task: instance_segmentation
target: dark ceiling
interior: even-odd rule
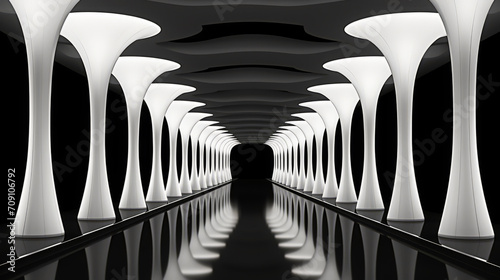
[[[85,0],[81,0],[72,11],[95,11],[127,14],[151,20],[162,27],[161,33],[151,38],[134,42],[122,55],[159,57],[181,63],[181,69],[161,75],[155,82],[178,83],[196,87],[196,91],[182,95],[178,99],[199,101],[208,104],[195,110],[214,114],[210,119],[217,120],[243,143],[262,143],[285,121],[296,119],[290,114],[310,111],[310,109],[298,106],[300,102],[324,99],[321,95],[309,92],[307,88],[318,84],[348,82],[343,76],[323,69],[322,65],[328,61],[353,56],[382,55],[371,43],[351,37],[344,32],[344,27],[353,21],[370,16],[389,13],[423,11],[436,12],[430,2],[425,0],[287,0]],[[425,74],[448,62],[449,57],[446,39],[439,39],[427,52],[419,69],[419,75]],[[18,39],[22,39],[19,22],[8,0],[1,0],[0,5],[0,31]],[[56,62],[84,75],[83,65],[76,51],[70,43],[61,37],[56,56]],[[495,1],[492,7],[483,31],[483,40],[500,31],[500,1]],[[112,78],[110,90],[121,91],[117,81]],[[390,78],[382,92],[390,92],[393,88]]]

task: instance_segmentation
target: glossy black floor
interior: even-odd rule
[[[25,275],[24,279],[110,279],[114,280],[131,279],[285,279],[289,280],[312,279],[481,279],[480,275],[472,275],[408,246],[404,242],[396,241],[372,229],[300,195],[295,194],[266,180],[248,180],[240,179],[164,212],[155,215],[62,257],[54,256],[50,263]],[[278,244],[288,240],[278,240],[271,230],[279,227],[280,221],[272,220],[274,196],[278,193],[290,196],[299,206],[299,211],[305,211],[304,220],[299,222],[300,230],[306,231],[310,249],[306,254],[308,244],[294,248],[282,248]],[[207,206],[208,201],[223,213],[202,235],[199,222],[205,217],[216,217]],[[486,252],[491,262],[497,262],[498,255],[491,242],[476,248]],[[80,229],[84,231],[104,225],[80,224]],[[19,250],[28,250],[33,244],[18,242]],[[230,202],[225,207],[220,197],[230,194]],[[198,228],[198,235],[191,234],[195,223]],[[205,248],[191,245],[195,240]],[[50,240],[39,241],[45,245],[50,244]],[[214,244],[225,245],[215,249]],[[225,239],[224,232],[228,235]]]

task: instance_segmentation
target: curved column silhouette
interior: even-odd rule
[[[214,147],[212,147],[212,143],[214,139],[220,135],[220,134],[227,133],[227,130],[215,130],[208,136],[205,142],[207,159],[205,168],[206,166],[205,178],[204,178],[207,187],[211,187],[214,186],[212,181],[212,177],[211,174],[212,174],[215,162],[214,161]]]
[[[276,173],[276,177],[275,181],[281,184],[281,180],[284,175],[283,174],[284,170],[283,169],[283,154],[281,144],[282,146],[281,142],[278,141],[276,136],[274,135],[273,135],[269,137],[268,142],[273,145],[274,145],[276,154],[275,156],[276,158],[276,162],[277,168]]]
[[[412,112],[413,90],[417,71],[420,61],[431,44],[439,38],[446,35],[443,24],[437,13],[409,13],[403,13],[374,16],[356,21],[345,27],[345,33],[355,37],[369,40],[382,52],[388,63],[392,72],[396,94],[397,116],[397,132],[398,136],[396,172],[393,192],[388,213],[388,220],[412,221],[423,220],[424,216],[420,203],[413,164],[412,129]]]
[[[292,203],[293,205],[291,194],[290,192],[286,192],[284,195],[285,201],[284,207],[282,209],[283,215],[284,217],[274,223],[268,223],[269,227],[270,227],[273,234],[277,234],[286,232],[291,228],[293,224],[292,211]]]
[[[292,194],[291,199],[292,200],[290,204],[293,210],[292,223],[291,227],[284,232],[279,233],[275,234],[275,238],[279,240],[288,240],[293,238],[297,235],[299,231],[298,210],[298,201],[297,196],[293,195]],[[291,211],[290,210],[290,215],[292,215]]]
[[[477,61],[482,29],[493,0],[478,0],[466,1],[462,0],[448,1],[441,1],[429,0],[435,7],[439,13],[446,29],[451,58],[453,90],[453,138],[451,168],[446,200],[438,233],[439,236],[451,238],[494,238],[494,233],[484,196],[478,160],[476,128],[476,93]]]
[[[165,213],[161,213],[149,219],[150,228],[151,232],[152,255],[151,280],[163,280],[163,273],[161,267],[161,246],[162,232],[164,217]],[[147,202],[148,210],[154,209],[163,205],[168,202]]]
[[[280,128],[286,129],[290,131],[296,136],[297,142],[294,146],[294,155],[293,153],[294,161],[294,172],[293,170],[294,175],[292,179],[291,186],[293,188],[297,188],[301,182],[301,176],[304,171],[303,162],[302,162],[299,170],[299,163],[298,159],[299,153],[301,156],[301,161],[303,157],[303,151],[305,144],[305,136],[301,129],[293,124],[288,126],[284,126]]]
[[[224,160],[224,173],[225,181],[228,181],[232,179],[231,168],[231,152],[234,147],[240,144],[239,141],[235,140],[233,140],[228,144]]]
[[[211,143],[211,172],[207,175],[210,177],[210,181],[213,187],[217,185],[217,180],[216,176],[218,165],[218,160],[220,149],[219,151],[220,146],[219,145],[221,140],[226,139],[224,138],[229,137],[229,134],[225,133],[221,133],[214,138]]]
[[[418,251],[414,249],[409,247],[405,244],[392,240],[392,242],[395,258],[398,279],[404,279],[413,280],[415,276],[415,272],[418,253]],[[388,221],[388,225],[395,227],[412,234],[419,236],[421,232],[424,222],[422,221]]]
[[[341,279],[336,260],[336,254],[335,250],[337,245],[335,239],[335,231],[336,227],[337,213],[327,209],[325,209],[328,228],[328,247],[326,261],[325,269],[319,280]]]
[[[486,239],[467,239],[449,238],[439,237],[439,242],[443,245],[465,253],[488,262],[488,260],[494,243],[494,239],[490,238]],[[449,279],[474,280],[479,279],[454,266],[446,264],[446,268]]]
[[[336,198],[338,193],[338,187],[335,166],[335,158],[334,154],[335,148],[335,136],[337,125],[339,118],[337,111],[334,105],[329,101],[314,101],[298,104],[301,106],[307,107],[312,109],[316,111],[321,117],[325,125],[327,133],[328,149],[328,167],[326,180],[322,198]]]
[[[199,139],[199,145],[200,151],[199,153],[200,157],[199,182],[201,189],[206,189],[207,187],[206,174],[208,170],[207,169],[207,161],[208,159],[206,149],[205,150],[206,145],[206,141],[209,135],[214,131],[225,128],[222,126],[207,126],[201,133]]]
[[[323,218],[324,208],[319,205],[315,205],[317,231],[316,229],[316,240],[315,251],[312,259],[307,262],[296,267],[292,268],[292,273],[300,276],[311,277],[318,277],[322,275],[325,270],[326,266],[326,260],[323,246],[324,246],[322,237],[323,233]]]
[[[181,170],[180,183],[181,193],[186,194],[192,193],[189,177],[188,162],[188,145],[191,132],[194,126],[202,119],[207,117],[212,116],[212,114],[193,112],[188,112],[184,117],[181,122],[179,129],[181,137],[182,148],[182,161]],[[194,150],[192,150],[192,154],[194,154]],[[193,170],[193,163],[191,170]]]
[[[123,233],[125,241],[125,245],[127,257],[127,276],[131,278],[139,278],[139,251],[140,245],[143,226],[142,222],[124,230]],[[119,209],[122,219],[126,219],[137,215],[145,212],[147,209]]]
[[[297,126],[301,130],[304,135],[304,139],[303,146],[299,146],[300,152],[299,150],[300,163],[299,180],[298,184],[297,189],[304,189],[305,185],[309,184],[314,180],[312,178],[308,179],[312,174],[312,156],[307,158],[307,172],[305,167],[306,161],[305,155],[306,143],[309,150],[309,146],[313,147],[312,146],[312,140],[314,136],[314,132],[309,124],[305,121],[288,121],[285,123]]]
[[[273,191],[275,195],[275,199],[273,204],[273,208],[268,212],[266,217],[266,221],[269,227],[273,227],[276,223],[282,223],[283,218],[285,211],[284,213],[285,203],[285,195],[286,191],[280,188],[273,185],[274,190]]]
[[[170,235],[169,236],[169,249],[167,266],[164,275],[164,279],[178,279],[180,280],[187,279],[182,273],[179,265],[177,249],[177,222],[179,206],[177,206],[167,211],[169,230]]]
[[[307,231],[303,245],[295,251],[285,254],[285,259],[306,261],[312,259],[313,255],[314,257],[315,250],[313,238],[313,214],[315,206],[310,200],[306,200],[305,203],[308,217],[307,226]]]
[[[290,186],[291,182],[291,178],[293,175],[292,165],[293,149],[293,143],[291,139],[290,138],[292,133],[287,130],[278,130],[276,134],[275,135],[282,139],[286,148],[285,159],[286,157],[286,175],[284,179],[284,183],[286,186]]]
[[[170,151],[169,158],[169,170],[168,177],[166,185],[166,193],[167,197],[181,197],[182,195],[181,189],[179,183],[177,167],[177,142],[179,127],[184,116],[190,111],[195,108],[200,107],[206,105],[203,103],[190,101],[174,100],[170,105],[167,110],[165,117],[167,119],[169,134]]]
[[[339,219],[341,228],[342,236],[342,266],[341,279],[352,279],[352,264],[351,266],[352,260],[352,240],[354,225],[354,221],[344,216],[339,215]],[[352,203],[338,203],[337,206],[341,207],[349,211],[353,212],[355,209],[355,205]],[[404,278],[397,278],[400,279],[406,279]]]
[[[71,0],[58,3],[58,9],[51,12],[51,16],[45,18],[46,22],[42,25],[33,19],[46,8],[45,0],[10,0],[18,18],[22,29],[26,50],[28,65],[29,97],[29,125],[27,158],[25,176],[15,219],[15,229],[17,237],[47,237],[64,235],[64,228],[61,218],[55,188],[52,165],[51,142],[51,131],[50,127],[51,119],[51,88],[54,58],[58,39],[64,22],[69,13],[80,0]]]
[[[153,146],[152,169],[150,181],[146,198],[146,202],[154,202],[167,201],[168,199],[165,190],[165,185],[163,177],[161,154],[162,137],[162,132],[164,117],[172,101],[182,94],[194,91],[194,87],[176,84],[155,83],[149,87],[144,100],[149,109],[152,125]]]
[[[106,266],[109,252],[109,248],[111,240],[111,237],[107,237],[85,248],[89,279],[93,279],[102,280],[106,279]],[[82,234],[92,231],[97,230],[103,227],[113,224],[116,220],[77,220]]]
[[[143,19],[126,15],[106,13],[80,12],[69,14],[61,31],[61,35],[71,42],[78,52],[83,62],[88,79],[91,117],[90,124],[91,133],[90,138],[89,163],[86,183],[80,208],[77,219],[92,220],[99,220],[114,219],[115,215],[108,182],[106,165],[105,148],[106,114],[106,103],[109,81],[113,67],[121,53],[132,43],[137,40],[152,37],[160,32],[160,27],[154,23]]]
[[[305,218],[306,212],[307,214],[305,203],[306,205],[306,199],[297,196],[300,208],[300,214],[299,231],[297,235],[292,239],[282,242],[279,243],[279,247],[289,249],[297,249],[301,247],[305,244],[306,240],[306,231]]]
[[[223,145],[224,144],[231,138],[231,135],[227,134],[222,135],[218,140],[214,140],[215,144],[214,145],[215,157],[214,159],[215,163],[214,170],[212,174],[212,180],[215,186],[221,183],[220,172],[220,168]]]
[[[197,198],[199,200],[200,204],[200,214],[199,216],[200,218],[198,234],[199,240],[202,246],[206,248],[213,249],[217,249],[225,247],[225,243],[219,241],[218,239],[210,237],[207,232],[205,226],[208,219],[208,215],[209,214],[204,211],[207,210],[206,203],[206,196],[201,196],[203,197]]]
[[[199,200],[194,199],[190,202],[192,214],[192,223],[191,236],[190,240],[189,247],[194,258],[198,260],[210,260],[219,258],[219,254],[211,251],[203,247],[199,239],[198,226],[198,210]]]
[[[364,134],[364,151],[363,172],[358,201],[357,205],[357,209],[365,209],[369,210],[380,209],[384,209],[384,206],[380,190],[377,172],[375,154],[375,134],[376,114],[378,99],[383,86],[387,80],[391,75],[391,71],[385,57],[381,56],[364,56],[359,57],[340,59],[329,62],[323,65],[325,69],[338,72],[345,76],[354,86],[359,97],[363,112]]]
[[[353,181],[351,167],[351,151],[350,147],[351,143],[351,126],[353,114],[359,98],[353,85],[351,84],[327,84],[308,88],[309,91],[319,93],[328,98],[333,104],[337,110],[341,125],[342,137],[342,169],[340,183],[336,201],[343,203],[353,203],[357,201],[357,198]]]
[[[291,142],[290,163],[291,168],[289,169],[291,170],[290,181],[289,186],[292,187],[297,185],[298,175],[298,166],[297,168],[298,163],[297,159],[299,139],[297,137],[289,128],[294,129],[300,130],[300,129],[294,126],[282,126],[280,128],[283,134],[284,134],[288,137]]]
[[[364,259],[365,267],[365,279],[376,279],[376,269],[378,246],[380,234],[367,226],[359,225],[363,244]],[[364,210],[358,209],[357,213],[364,216],[377,221],[381,221],[385,210]]]
[[[272,139],[268,139],[265,144],[271,147],[273,151],[273,170],[272,177],[271,179],[276,182],[279,175],[280,170],[279,149],[276,143]]]
[[[15,250],[18,258],[45,248],[51,246],[58,244],[64,240],[64,236],[56,236],[54,237],[31,238],[16,237],[15,242]],[[56,279],[56,277],[59,259],[54,261],[24,275],[24,280],[37,280],[41,279],[45,280]]]
[[[146,205],[142,185],[139,158],[139,135],[140,117],[143,101],[147,91],[152,82],[162,73],[180,68],[180,64],[167,60],[149,57],[122,56],[118,58],[113,69],[112,74],[118,81],[122,88],[126,102],[128,126],[128,143],[127,166],[124,184],[122,194],[119,205],[119,209],[146,209]]]
[[[314,132],[314,136],[316,141],[316,171],[313,188],[310,191],[314,194],[322,195],[324,191],[325,185],[322,160],[323,156],[322,150],[323,148],[323,137],[325,130],[325,125],[323,121],[320,116],[316,113],[301,113],[297,114],[292,114],[292,116],[298,117],[304,119],[310,125]],[[310,148],[312,154],[312,144]],[[308,151],[309,154],[309,148]]]
[[[194,258],[191,251],[188,241],[188,218],[190,203],[184,203],[179,206],[181,211],[181,224],[182,230],[181,245],[178,258],[178,263],[180,270],[183,275],[188,277],[206,275],[212,273],[212,268],[206,265],[201,263]]]
[[[233,136],[229,137],[228,137],[223,140],[221,140],[220,147],[220,151],[218,156],[217,171],[215,175],[216,175],[216,184],[220,184],[226,181],[225,176],[225,167],[224,167],[227,150],[229,145],[231,145],[234,140]]]
[[[192,151],[192,169],[189,183],[193,191],[197,191],[201,190],[200,181],[200,170],[198,167],[198,162],[202,156],[198,156],[199,146],[200,148],[199,139],[201,134],[205,128],[211,125],[218,123],[217,121],[210,121],[202,120],[195,124],[195,125],[191,131],[190,135],[191,139]]]

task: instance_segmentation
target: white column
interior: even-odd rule
[[[195,125],[202,119],[213,115],[211,114],[194,112],[190,112],[185,115],[180,124],[179,129],[181,137],[182,147],[182,160],[180,182],[180,189],[183,194],[188,194],[192,193],[192,186],[190,185],[188,165],[188,149],[189,137],[192,130]],[[193,155],[195,152],[193,149]]]
[[[229,134],[223,133],[222,133],[218,135],[212,140],[211,147],[212,156],[211,159],[211,171],[209,174],[210,179],[209,179],[213,186],[217,185],[216,175],[218,166],[218,156],[220,151],[219,150],[219,146],[220,140],[224,138],[229,136]]]
[[[181,188],[180,188],[177,170],[177,138],[180,124],[185,115],[190,111],[195,108],[200,107],[205,105],[204,103],[189,101],[178,100],[174,100],[169,107],[165,116],[168,124],[170,149],[169,160],[169,170],[167,182],[166,187],[166,193],[167,197],[181,197],[182,195]]]
[[[143,101],[147,91],[152,82],[160,75],[165,72],[174,70],[180,68],[179,64],[168,60],[146,57],[121,56],[118,59],[111,74],[116,77],[122,87],[126,102],[128,125],[128,143],[127,166],[124,185],[119,206],[120,209],[146,209],[146,205],[143,191],[140,171],[139,154],[139,134],[140,118]]]
[[[286,156],[287,160],[286,164],[287,173],[284,184],[287,186],[291,186],[291,180],[293,176],[292,164],[293,150],[293,142],[290,134],[292,133],[287,130],[278,130],[276,135],[277,135],[282,138],[285,142],[286,148]]]
[[[314,185],[312,189],[305,189],[305,191],[312,191],[312,194],[323,194],[325,186],[325,183],[323,171],[323,165],[322,161],[323,155],[322,151],[323,149],[323,137],[325,130],[325,125],[319,114],[315,113],[306,113],[292,114],[292,116],[299,117],[305,120],[310,125],[314,132],[314,136],[316,141],[316,172],[315,176]],[[312,154],[312,144],[310,148]]]
[[[325,125],[327,133],[328,149],[328,167],[326,180],[325,184],[325,188],[323,192],[323,198],[336,198],[338,193],[338,187],[336,175],[335,164],[335,158],[334,154],[335,148],[335,135],[337,126],[339,119],[337,111],[334,105],[329,101],[315,101],[298,104],[301,106],[304,106],[312,109],[316,111],[321,117]]]
[[[300,179],[299,175],[298,160],[298,152],[299,146],[305,142],[305,137],[301,130],[297,127],[293,125],[287,125],[289,126],[284,126],[280,127],[280,128],[289,130],[294,136],[292,140],[293,144],[293,170],[292,174],[291,187],[293,188],[297,188]]]
[[[301,163],[300,162],[299,180],[298,184],[297,189],[304,189],[306,185],[310,184],[312,185],[314,181],[312,177],[312,152],[309,152],[310,148],[312,151],[312,143],[314,136],[314,132],[309,124],[305,121],[288,121],[285,123],[297,126],[301,130],[304,135],[305,140],[300,148],[299,154]],[[305,157],[306,143],[308,149],[308,155],[307,160]],[[307,166],[307,172],[305,166],[306,161],[308,162]]]
[[[453,238],[494,238],[494,233],[484,196],[478,161],[476,129],[476,91],[477,61],[482,29],[493,0],[456,0],[440,1],[430,0],[439,13],[446,29],[451,58],[453,89],[453,138],[451,168],[447,195],[439,231],[439,236]]]
[[[214,131],[225,128],[221,126],[207,126],[201,133],[199,138],[200,152],[200,160],[199,181],[201,189],[205,189],[209,186],[207,186],[206,176],[208,165],[207,159],[206,142],[209,135]]]
[[[149,109],[152,125],[153,146],[152,157],[153,155],[151,176],[146,199],[147,202],[154,202],[167,201],[167,197],[165,191],[165,186],[163,176],[162,167],[161,152],[163,120],[168,108],[173,100],[182,94],[194,91],[196,88],[188,86],[175,84],[161,84],[157,83],[150,86],[144,99]]]
[[[364,130],[364,153],[363,172],[357,208],[370,210],[379,209],[384,209],[384,206],[379,185],[376,166],[375,151],[375,132],[376,114],[378,99],[383,86],[391,74],[390,68],[384,56],[364,56],[362,57],[348,58],[331,61],[322,66],[329,70],[338,72],[344,75],[354,86],[359,97],[363,112]]]
[[[192,149],[192,166],[189,184],[190,184],[192,191],[197,191],[201,190],[200,182],[199,179],[200,175],[200,171],[198,168],[197,163],[199,159],[197,153],[199,145],[199,138],[204,129],[210,125],[218,123],[217,121],[199,121],[193,128],[190,133]]]
[[[353,85],[351,84],[328,84],[311,87],[307,90],[319,93],[328,98],[333,104],[337,110],[341,125],[342,137],[342,170],[338,193],[336,202],[347,203],[353,203],[357,202],[357,198],[353,181],[351,167],[351,151],[350,147],[351,143],[351,126],[353,114],[356,106],[359,101],[359,98]]]
[[[29,128],[27,161],[24,181],[15,219],[15,231],[17,237],[47,237],[64,235],[64,229],[59,210],[54,181],[52,164],[50,127],[51,89],[54,57],[57,43],[62,26],[68,14],[79,1],[78,0],[66,1],[62,3],[56,2],[57,7],[53,7],[50,16],[44,11],[48,8],[45,0],[10,0],[19,20],[23,33],[26,49],[28,65],[29,91]],[[45,21],[43,25],[36,19],[36,15],[44,15]]]
[[[414,13],[406,13],[382,15],[359,20],[346,26],[345,31],[352,36],[369,40],[380,49],[389,64],[393,76],[396,94],[398,143],[397,144],[397,158],[394,188],[388,214],[387,220],[403,220],[414,221],[423,220],[424,216],[420,203],[413,165],[412,130],[412,109],[414,84],[418,67],[423,56],[431,44],[439,38],[446,35],[441,19],[437,13],[426,13],[422,12]]]
[[[89,163],[86,183],[82,201],[78,215],[78,219],[99,220],[114,219],[115,215],[110,193],[107,175],[105,151],[106,117],[106,104],[109,81],[113,67],[121,53],[132,43],[137,40],[152,37],[160,32],[160,27],[154,23],[140,18],[125,15],[106,13],[80,12],[69,14],[60,34],[70,41],[79,53],[85,67],[89,85],[90,109],[91,122],[90,127],[91,133],[90,140]]]

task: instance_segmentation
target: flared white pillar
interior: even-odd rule
[[[224,182],[223,175],[223,168],[224,160],[226,152],[226,148],[228,144],[232,139],[232,138],[233,137],[229,136],[222,139],[218,142],[220,143],[218,149],[219,151],[216,163],[217,168],[216,171],[215,176],[216,184],[220,184]]]
[[[207,172],[209,172],[208,167],[208,161],[209,157],[207,156],[208,150],[207,152],[206,145],[207,139],[214,131],[219,130],[225,128],[222,126],[207,126],[201,133],[199,138],[200,152],[200,163],[199,178],[199,182],[201,189],[205,189],[208,187],[206,177]]]
[[[305,137],[301,130],[297,127],[293,125],[289,125],[280,127],[281,129],[285,129],[290,131],[293,135],[294,137],[291,138],[293,143],[293,165],[292,178],[290,186],[293,188],[297,188],[300,179],[299,176],[298,157],[299,151],[299,146],[303,143],[305,142]]]
[[[377,173],[375,153],[375,135],[376,113],[379,96],[383,86],[391,74],[389,66],[384,56],[364,56],[362,57],[347,58],[332,61],[322,65],[326,69],[338,72],[345,76],[354,86],[359,97],[363,112],[364,134],[364,150],[363,173],[357,205],[357,209],[373,210],[380,209],[384,209]]]
[[[345,31],[349,35],[371,41],[384,55],[390,67],[393,76],[396,94],[397,116],[397,131],[398,137],[395,182],[387,219],[395,221],[416,221],[424,219],[417,188],[414,170],[412,140],[412,105],[414,84],[418,67],[423,56],[431,44],[439,38],[446,35],[442,21],[437,13],[419,12],[415,13],[405,13],[381,15],[359,20],[346,26]]]
[[[327,133],[328,149],[328,167],[326,179],[325,186],[322,197],[325,198],[336,198],[338,193],[338,186],[335,167],[335,158],[334,154],[335,150],[335,135],[337,126],[339,119],[337,111],[334,105],[329,101],[314,101],[298,104],[301,106],[307,107],[312,109],[318,113],[321,117],[325,125]]]
[[[179,127],[184,116],[190,111],[195,108],[200,107],[205,105],[204,103],[198,102],[178,100],[174,100],[170,105],[167,110],[165,117],[167,121],[169,133],[169,145],[170,149],[169,158],[169,171],[166,186],[166,193],[167,197],[181,197],[182,195],[181,189],[179,183],[179,178],[177,168],[177,142]]]
[[[224,182],[227,180],[226,175],[225,163],[226,161],[228,151],[228,147],[233,143],[230,142],[234,141],[231,137],[224,141],[224,142],[222,145],[220,157],[220,164],[219,166],[220,168],[218,172],[218,179],[220,183]]]
[[[205,183],[206,188],[214,186],[213,185],[212,180],[211,180],[212,166],[213,165],[212,158],[212,147],[211,145],[214,138],[219,134],[227,132],[226,130],[214,130],[207,136],[204,143],[205,149],[205,171],[202,179]]]
[[[190,183],[189,177],[188,162],[188,145],[191,132],[194,126],[202,119],[213,115],[211,114],[194,112],[190,112],[185,115],[179,127],[181,138],[182,148],[182,160],[180,182],[180,186],[182,194],[188,194],[192,193],[192,189]],[[194,149],[193,152],[194,155]],[[192,168],[193,171],[193,165]]]
[[[279,146],[280,150],[280,164],[281,168],[280,177],[278,178],[278,182],[282,184],[286,185],[286,180],[289,174],[287,173],[289,172],[288,167],[289,167],[288,162],[288,157],[289,153],[287,144],[285,140],[282,138],[285,137],[278,134],[275,134],[273,137],[277,142]]]
[[[277,131],[276,135],[281,138],[284,142],[286,146],[286,170],[287,170],[284,184],[287,186],[291,186],[291,179],[293,175],[292,165],[293,161],[292,162],[293,152],[293,142],[291,138],[291,134],[292,134],[290,131],[281,129]]]
[[[299,176],[299,180],[298,184],[297,189],[304,189],[307,184],[313,184],[312,173],[312,153],[313,152],[309,152],[309,148],[312,151],[312,143],[314,136],[314,132],[309,124],[305,121],[288,121],[285,123],[297,126],[301,130],[304,135],[304,141],[302,146],[299,146],[300,167]],[[305,157],[306,144],[308,150],[308,155],[307,159]],[[307,171],[305,165],[307,161]]]
[[[292,114],[292,116],[299,117],[305,120],[310,125],[314,132],[314,136],[316,141],[316,171],[313,188],[311,190],[313,194],[322,195],[324,191],[325,185],[323,170],[323,164],[322,160],[323,156],[323,138],[325,130],[325,125],[321,117],[316,113],[300,113],[298,114]],[[311,154],[312,152],[312,144],[311,146]]]
[[[199,138],[203,130],[207,127],[214,124],[219,123],[216,121],[205,121],[203,120],[196,123],[191,131],[190,135],[191,139],[192,155],[192,166],[189,183],[191,187],[192,191],[197,191],[201,190],[200,182],[199,181],[200,171],[198,167],[198,162],[202,156],[198,157],[199,146]]]
[[[234,147],[242,143],[236,140],[233,140],[229,146],[228,146],[225,159],[225,173],[226,181],[228,181],[232,179],[231,166],[231,152]]]
[[[452,0],[442,1],[430,0],[439,13],[446,29],[451,58],[453,90],[453,138],[451,168],[446,200],[438,234],[443,237],[454,238],[494,238],[494,233],[484,196],[478,161],[476,127],[476,93],[477,61],[482,29],[493,0]]]
[[[54,56],[60,32],[67,15],[80,0],[74,0],[57,3],[57,9],[51,10],[51,17],[44,17],[45,22],[42,26],[35,19],[37,15],[45,15],[45,11],[48,7],[46,0],[10,0],[18,18],[22,29],[27,53],[29,88],[29,122],[28,149],[25,176],[15,219],[15,231],[17,237],[47,237],[64,235],[64,229],[59,210],[53,175],[51,147],[51,132],[50,128],[51,116],[50,112],[51,104],[51,90]]]
[[[278,165],[278,160],[277,156],[278,150],[273,140],[269,139],[264,143],[267,145],[273,150],[273,170],[271,178],[272,181],[276,181],[276,179],[278,171],[279,166]]]
[[[165,185],[163,176],[161,154],[162,137],[162,132],[164,117],[172,101],[182,94],[194,91],[196,88],[188,86],[176,84],[156,83],[149,87],[144,100],[148,107],[150,113],[152,125],[153,146],[152,169],[150,181],[146,198],[146,202],[160,202],[168,200],[165,190]]]
[[[90,145],[88,170],[86,183],[82,201],[78,215],[78,219],[91,220],[101,220],[114,219],[115,215],[110,193],[107,175],[105,151],[106,117],[106,104],[109,80],[114,66],[121,53],[134,41],[151,37],[159,33],[161,29],[157,24],[143,19],[126,15],[108,13],[88,12],[69,13],[61,31],[61,35],[70,41],[78,52],[83,62],[88,79],[90,103]]]
[[[211,186],[213,186],[217,185],[217,182],[215,174],[217,173],[218,156],[219,152],[219,146],[220,140],[224,138],[229,136],[230,135],[226,133],[221,133],[212,139],[211,144],[211,171],[208,175]]]
[[[281,167],[280,150],[278,145],[275,140],[271,139],[267,141],[272,145],[274,151],[275,169],[273,173],[273,181],[278,181],[281,171]]]
[[[146,205],[143,190],[140,170],[139,155],[139,136],[140,116],[144,98],[149,87],[154,80],[164,72],[176,70],[181,66],[178,63],[167,60],[149,57],[121,56],[116,62],[112,74],[119,82],[123,90],[126,102],[128,125],[128,143],[127,166],[124,184],[122,194],[119,205],[119,209],[146,209]]]
[[[359,101],[359,98],[353,85],[351,84],[326,84],[312,87],[307,90],[319,93],[328,98],[333,104],[337,110],[341,125],[342,139],[342,167],[340,183],[336,201],[342,203],[353,203],[357,202],[357,198],[354,185],[351,168],[351,151],[350,147],[351,143],[351,126],[353,114],[356,106]]]

